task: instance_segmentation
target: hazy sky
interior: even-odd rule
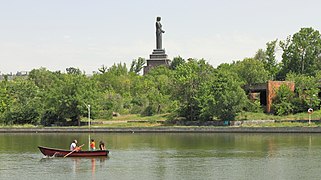
[[[215,67],[222,63],[229,63],[235,60],[240,60],[246,57],[252,57],[258,49],[265,48],[267,42],[277,39],[283,40],[289,35],[296,33],[303,27],[311,27],[317,30],[321,31],[321,1],[317,0],[206,0],[116,0],[112,1],[104,0],[0,0],[0,73],[7,73],[21,71],[29,71],[35,68],[45,67],[52,71],[60,70],[64,72],[67,67],[76,67],[87,73],[91,73],[103,65],[109,67],[113,64],[121,62],[130,66],[131,61],[140,57],[148,59],[155,46],[155,21],[157,16],[161,16],[163,28],[166,32],[163,36],[163,45],[170,59],[174,57],[205,59]]]

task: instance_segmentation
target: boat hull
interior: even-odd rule
[[[90,151],[82,151],[82,150],[77,152],[75,151],[66,157],[89,157],[106,156],[104,157],[108,156],[109,152],[108,150],[104,150]],[[40,146],[38,146],[39,150],[46,156],[64,157],[66,155],[72,151],[68,150],[67,150],[52,148]]]

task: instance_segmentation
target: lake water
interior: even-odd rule
[[[39,133],[37,134],[0,134],[0,179],[33,179],[51,179],[55,180],[76,179],[141,179],[226,179],[254,179],[286,179],[290,180],[299,179],[321,179],[321,134],[257,134],[237,133],[233,134],[223,133],[148,133],[118,133],[113,134],[105,133],[91,134],[90,136],[96,140],[96,144],[103,139],[111,153],[109,158],[45,158],[38,149],[37,145],[67,149],[72,139],[77,139],[79,144],[88,144],[88,134],[68,133],[61,134]]]

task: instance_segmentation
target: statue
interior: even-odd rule
[[[160,22],[161,18],[162,17],[157,17],[156,20],[156,49],[162,49],[162,33],[166,33],[164,32],[166,31],[162,30],[162,26]]]
[[[168,57],[166,53],[165,54],[165,49],[162,49],[162,33],[166,33],[165,32],[162,28],[162,26],[160,22],[161,21],[161,17],[157,17],[156,20],[156,49],[153,49],[152,55],[151,53],[150,55],[150,59],[147,59],[146,61],[147,65],[145,66],[144,67],[143,73],[144,75],[148,73],[152,68],[157,66],[162,65],[169,67],[170,63],[170,60],[166,57]]]

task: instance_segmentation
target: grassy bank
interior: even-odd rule
[[[284,116],[278,116],[269,114],[261,113],[242,112],[241,114],[240,112],[236,118],[236,120],[290,120],[309,120],[309,115],[306,111],[305,113],[292,114]],[[311,119],[314,120],[321,120],[321,110],[317,110],[319,111],[314,111],[311,115]]]
[[[241,112],[243,113],[239,113],[235,120],[270,120],[283,121],[276,123],[268,123],[256,125],[240,125],[246,127],[252,126],[255,127],[298,127],[302,126],[303,127],[309,126],[310,127],[317,127],[321,126],[319,123],[312,122],[311,124],[308,124],[309,117],[309,113],[300,113],[293,115],[293,114],[285,116],[277,116],[269,114],[261,113]],[[118,117],[114,117],[113,119],[109,120],[93,120],[102,124],[92,125],[95,127],[154,127],[165,126],[162,122],[167,120],[170,114],[164,114],[152,116],[142,116],[135,114],[131,114],[129,115],[122,115]],[[320,120],[321,114],[321,110],[315,111],[311,114],[311,120]],[[307,121],[302,123],[296,122],[290,122],[295,120],[304,120]],[[167,127],[171,125],[166,125]]]
[[[110,128],[108,127],[115,128],[120,128],[143,127],[159,127],[172,126],[162,123],[169,118],[169,114],[163,114],[151,116],[141,116],[137,114],[129,114],[127,115],[121,115],[112,119],[108,120],[104,119],[97,119],[91,120],[91,128],[105,128],[103,127]],[[301,113],[293,115],[282,116],[278,116],[261,113],[257,113],[243,112],[239,113],[235,120],[240,120],[244,121],[249,120],[270,120],[283,121],[276,123],[268,123],[251,125],[240,125],[246,127],[304,127],[321,127],[320,123],[313,122],[310,124],[308,124],[309,117],[309,113]],[[0,123],[0,127],[5,128],[25,128],[40,127],[42,126],[37,126],[26,124],[28,125],[1,125]],[[321,110],[315,111],[311,114],[311,120],[320,120],[321,114]],[[294,120],[305,120],[305,122],[290,122]],[[81,121],[87,122],[88,120],[85,116]],[[88,128],[88,126],[83,126],[79,128]]]

